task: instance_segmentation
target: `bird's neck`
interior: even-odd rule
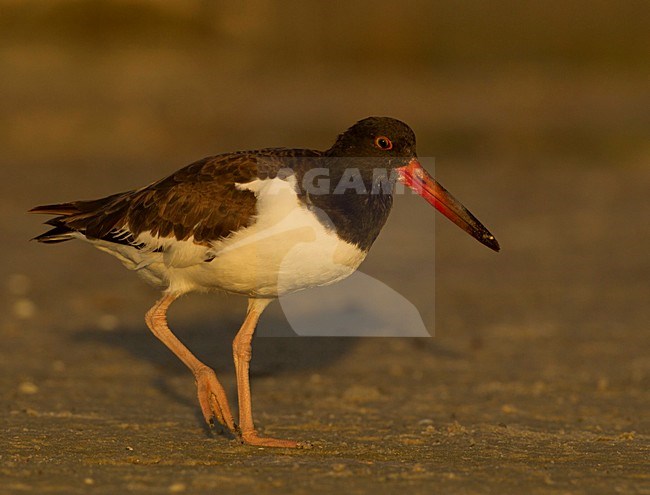
[[[363,159],[323,157],[308,170],[303,170],[300,178],[303,185],[301,200],[311,208],[323,224],[335,230],[342,239],[353,244],[366,251],[370,248],[386,221],[392,206],[395,177],[391,177],[391,168],[378,166],[373,168],[372,163]],[[315,178],[315,181],[305,180],[306,177]],[[320,182],[318,176],[314,167],[318,167]],[[306,176],[306,172],[312,175]]]

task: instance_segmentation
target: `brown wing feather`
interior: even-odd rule
[[[90,201],[79,201],[57,205],[47,205],[34,208],[32,212],[60,215],[47,222],[55,228],[35,238],[42,242],[58,242],[67,239],[65,235],[80,232],[90,238],[132,244],[141,232],[150,232],[152,236],[165,237],[174,237],[178,240],[185,240],[193,236],[195,242],[204,243],[225,237],[242,227],[249,225],[256,210],[256,200],[253,192],[238,189],[235,184],[249,182],[258,178],[275,177],[280,168],[293,166],[293,158],[308,156],[318,156],[318,152],[307,150],[268,149],[251,152],[234,153],[205,158],[189,165],[167,177],[141,189]]]
[[[127,199],[129,205],[126,211],[126,223],[130,231],[136,235],[147,230],[154,236],[167,237],[173,236],[179,240],[185,240],[193,236],[195,241],[201,243],[225,237],[234,231],[249,224],[250,218],[255,212],[255,197],[251,192],[238,190],[234,184],[254,180],[257,176],[256,158],[244,155],[228,155],[218,158],[199,161],[154,184],[135,192]]]

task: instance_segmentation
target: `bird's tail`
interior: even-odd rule
[[[40,235],[36,236],[32,240],[45,243],[57,243],[67,241],[78,237],[79,232],[85,236],[85,231],[88,224],[94,220],[102,211],[106,206],[110,204],[119,197],[124,195],[121,193],[95,200],[83,201],[36,206],[27,212],[31,213],[55,215],[55,217],[46,221],[44,225],[49,225],[53,228]]]
[[[46,232],[31,239],[45,243],[57,243],[67,241],[74,238],[75,230],[65,225],[65,219],[72,215],[80,213],[79,209],[72,203],[57,204],[36,206],[27,212],[32,213],[58,215],[44,223],[54,227]]]

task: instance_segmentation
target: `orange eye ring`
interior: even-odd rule
[[[378,148],[385,151],[392,149],[393,145],[392,141],[388,138],[385,136],[377,136],[374,141],[374,145]]]

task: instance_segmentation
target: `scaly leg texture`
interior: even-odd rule
[[[275,447],[295,448],[300,445],[296,441],[278,439],[266,437],[260,437],[254,428],[249,377],[249,365],[252,355],[252,349],[251,342],[261,313],[272,300],[250,298],[246,318],[241,328],[233,341],[233,351],[237,380],[240,424],[239,425],[242,438],[245,443],[256,446]]]
[[[165,294],[146,314],[145,320],[152,333],[162,342],[192,371],[197,384],[199,401],[204,419],[211,425],[214,418],[229,429],[232,433],[236,434],[236,428],[228,402],[226,394],[214,371],[199,360],[188,349],[170,330],[167,323],[166,313],[170,305],[179,296],[175,294]]]

